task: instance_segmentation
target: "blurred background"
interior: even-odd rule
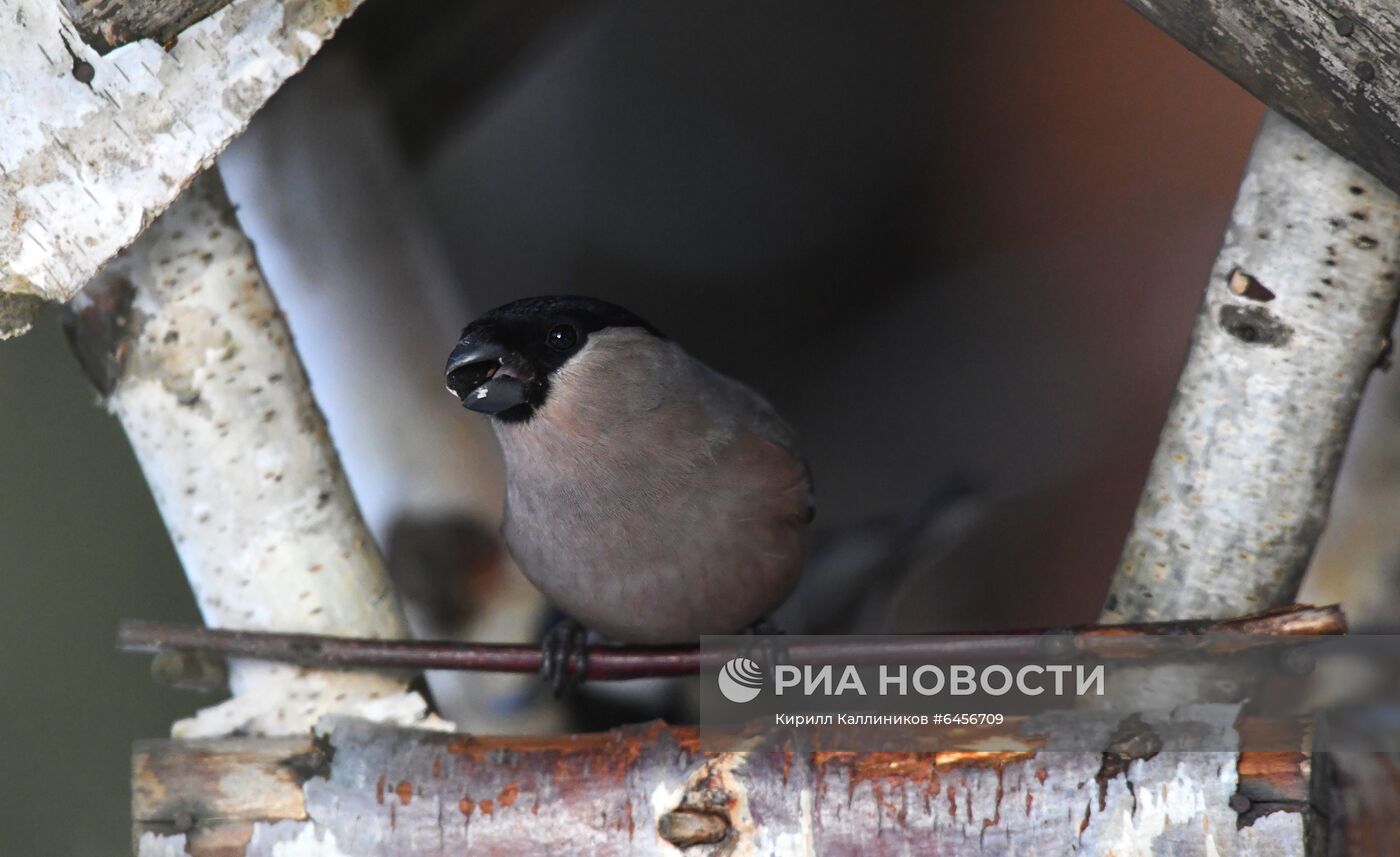
[[[817,482],[819,511],[813,572],[783,617],[791,631],[930,630],[1051,625],[1093,620],[1114,569],[1262,107],[1115,0],[1000,0],[982,3],[626,2],[370,0],[220,160],[226,184],[292,325],[351,479],[422,634],[532,640],[548,618],[492,541],[502,477],[488,435],[441,390],[441,362],[471,316],[517,296],[576,291],[626,304],[713,365],[766,393],[801,433]],[[51,311],[34,333],[0,346],[0,564],[12,589],[0,603],[0,727],[0,854],[111,855],[127,848],[129,742],[166,734],[171,721],[210,701],[151,684],[145,659],[113,652],[113,629],[123,616],[191,622],[199,617],[120,427],[95,405]],[[1379,622],[1400,550],[1391,536],[1400,454],[1384,446],[1400,395],[1374,384],[1359,437],[1369,438],[1364,469],[1350,468],[1309,596],[1346,599],[1358,622]],[[567,710],[540,699],[533,682],[477,688],[436,683],[433,690],[468,729],[590,727],[667,710],[665,694],[594,694]]]

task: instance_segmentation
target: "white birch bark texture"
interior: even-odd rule
[[[361,518],[296,353],[288,329],[214,171],[197,179],[181,198],[74,300],[74,339],[80,356],[126,431],[208,625],[218,627],[393,638],[406,636],[406,626],[377,550]],[[230,665],[231,699],[174,726],[176,736],[306,733],[322,714],[338,711],[401,724],[424,719],[427,705],[402,676],[315,670],[268,663],[236,662]],[[115,319],[116,332],[104,337],[99,333],[103,319]]]
[[[1235,617],[1291,602],[1325,523],[1336,475],[1365,382],[1386,351],[1400,283],[1400,199],[1375,179],[1272,111],[1260,131],[1194,328],[1189,352],[1102,616],[1104,623]]]
[[[396,517],[468,513],[499,523],[504,493],[503,463],[486,421],[466,412],[445,388],[442,369],[464,326],[487,307],[469,307],[464,290],[453,276],[408,171],[391,139],[371,81],[363,79],[355,64],[328,54],[296,78],[219,158],[219,171],[246,234],[255,242],[259,262],[297,338],[299,356],[309,374],[369,528],[383,545]]]
[[[300,354],[370,531],[383,547],[396,519],[468,514],[497,528],[503,501],[503,464],[489,428],[445,391],[441,369],[463,326],[475,315],[442,255],[400,156],[386,132],[382,104],[352,63],[327,55],[298,75],[219,158],[219,169],[244,229],[256,244],[259,261],[295,333]],[[531,674],[426,673],[440,712],[471,732],[555,732],[564,726],[557,704],[545,694],[533,694],[534,702],[504,705],[501,700],[529,698],[539,679]],[[459,637],[482,642],[531,638],[545,612],[543,598],[503,553],[503,567],[485,602]],[[411,627],[415,620],[413,600],[405,599]]]
[[[360,0],[237,0],[182,32],[168,51],[152,40],[135,41],[103,55],[85,43],[59,0],[0,0],[0,179],[0,339],[25,331],[41,302],[69,300],[109,258],[131,242],[215,156],[286,79],[299,70]]]
[[[1400,7],[1390,0],[1124,0],[1130,6],[1198,56],[1216,67],[1249,93],[1400,192]]]
[[[598,734],[516,739],[439,734],[336,719],[323,739],[303,738],[301,746],[236,739],[213,742],[141,742],[134,751],[134,831],[142,857],[172,854],[191,857],[442,857],[465,854],[522,857],[568,854],[811,857],[978,854],[993,857],[1077,854],[1086,857],[1304,857],[1306,847],[1308,762],[1304,754],[1284,754],[1291,768],[1279,781],[1293,798],[1243,820],[1234,808],[1248,794],[1276,794],[1267,782],[1256,790],[1246,783],[1246,755],[1232,751],[1176,752],[1127,759],[1089,752],[1039,752],[1032,746],[995,752],[856,753],[822,752],[703,752],[694,728],[647,724]],[[1235,708],[1180,712],[1185,722],[1230,724]]]

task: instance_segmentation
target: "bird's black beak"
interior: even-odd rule
[[[478,412],[493,415],[525,403],[527,398],[527,386],[518,373],[501,371],[504,364],[514,356],[510,351],[491,342],[468,336],[461,340],[451,354],[445,368],[447,387],[461,402],[465,408]]]

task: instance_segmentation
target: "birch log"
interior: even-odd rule
[[[444,591],[417,585],[404,569],[404,532],[427,532],[444,522],[467,525],[495,540],[503,501],[503,468],[495,440],[485,423],[468,417],[444,388],[441,367],[463,324],[475,316],[445,259],[407,168],[388,135],[385,108],[375,86],[352,62],[327,54],[287,85],[219,159],[220,172],[290,325],[370,532],[385,550],[397,583],[413,632],[430,637],[451,634],[478,641],[531,639],[543,620],[544,599],[500,549],[484,571],[479,547],[454,543],[440,552],[451,560],[433,570],[447,580]],[[440,713],[472,732],[559,731],[564,725],[555,699],[536,691],[536,676],[452,676],[429,672],[426,676]],[[439,628],[425,618],[440,610],[463,609],[466,624]],[[470,599],[461,597],[463,579],[483,582]]]
[[[465,415],[444,386],[441,369],[463,326],[487,307],[471,307],[466,290],[453,274],[429,215],[417,196],[415,181],[394,145],[374,81],[343,56],[326,55],[291,82],[219,159],[219,172],[287,319],[372,534],[384,546],[395,519],[408,514],[424,518],[465,513],[498,524],[504,493],[503,466],[490,428]]]
[[[1291,602],[1324,524],[1336,475],[1365,381],[1387,352],[1400,281],[1400,201],[1396,194],[1277,114],[1269,113],[1257,139],[1192,335],[1190,349],[1102,617],[1110,622],[1232,617]]]
[[[174,543],[207,625],[222,627],[394,638],[406,635],[406,627],[378,553],[359,514],[282,317],[215,172],[203,176],[75,300],[69,330],[83,364],[126,431]],[[234,662],[230,673],[231,699],[175,726],[175,735],[302,734],[323,714],[336,710],[401,723],[422,721],[427,707],[402,676],[301,669],[264,663]]]
[[[216,155],[285,80],[300,69],[360,0],[237,0],[187,28],[167,50],[152,40],[137,41],[105,54],[87,43],[59,0],[0,0],[0,179],[0,338],[25,331],[42,301],[69,300],[105,262],[134,239]],[[207,12],[212,5],[183,2],[158,5]],[[103,4],[74,0],[85,8]]]
[[[227,5],[231,0],[62,0],[84,41],[103,54],[123,45],[143,39],[150,39],[161,45],[172,45],[178,41],[179,33]]]
[[[655,723],[597,734],[528,739],[425,733],[341,719],[330,723],[328,736],[290,741],[141,742],[134,753],[134,829],[142,855],[347,857],[470,855],[782,855],[986,855],[992,857],[1069,854],[1132,857],[1304,857],[1306,822],[1311,824],[1309,759],[1305,753],[1188,752],[1141,756],[1108,752],[1041,752],[1033,741],[997,752],[851,753],[827,752],[704,752],[695,729]]]
[[[1124,0],[1130,6],[1265,103],[1344,156],[1368,170],[1394,190],[1400,191],[1400,9],[1390,0]]]

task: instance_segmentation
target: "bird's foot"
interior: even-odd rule
[[[739,632],[750,639],[740,646],[739,656],[752,658],[756,654],[769,669],[780,663],[787,663],[790,659],[786,644],[780,639],[787,633],[771,621],[768,616],[763,616]]]
[[[770,617],[765,615],[756,620],[741,631],[743,635],[761,636],[765,635],[770,636],[778,636],[785,635],[787,632],[775,624]]]
[[[587,670],[588,654],[586,629],[574,619],[565,618],[553,625],[543,637],[540,648],[542,656],[540,673],[549,684],[555,698],[561,698],[568,692],[574,691],[584,683]]]

